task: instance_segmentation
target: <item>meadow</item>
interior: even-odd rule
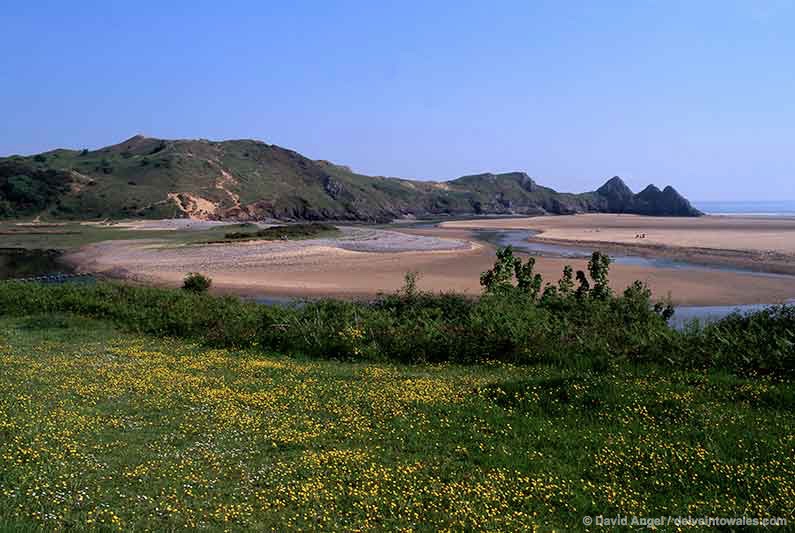
[[[566,270],[557,284],[545,283],[526,262],[501,249],[493,268],[480,277],[485,293],[479,299],[417,291],[415,275],[407,275],[404,289],[368,302],[326,300],[291,306],[268,306],[184,290],[136,287],[113,283],[51,286],[12,282],[0,283],[0,529],[18,531],[334,530],[343,531],[580,530],[585,517],[627,515],[792,518],[795,501],[795,349],[795,308],[783,306],[677,332],[666,325],[672,309],[650,300],[650,291],[638,283],[615,295],[608,285],[609,258],[594,253],[587,273]]]
[[[195,342],[125,332],[104,321],[53,314],[0,318],[0,527],[4,530],[88,531],[257,530],[580,530],[583,515],[791,516],[795,498],[793,383],[766,377],[743,378],[725,372],[675,371],[650,365],[623,365],[600,372],[565,370],[547,365],[514,365],[506,363],[412,365],[327,361],[268,354],[256,349],[217,349]]]

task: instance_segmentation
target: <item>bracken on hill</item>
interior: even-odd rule
[[[670,186],[661,191],[652,184],[636,195],[616,176],[596,191],[578,194],[562,193],[540,185],[523,172],[472,175],[445,182],[409,180],[357,174],[347,167],[325,161],[311,160],[294,151],[253,140],[210,141],[206,140],[164,140],[137,135],[119,144],[92,151],[59,149],[32,156],[0,158],[0,217],[42,216],[50,219],[145,218],[189,217],[193,218],[245,220],[277,219],[385,221],[406,217],[501,214],[568,214],[582,212],[605,212],[673,216],[697,216],[702,214]]]

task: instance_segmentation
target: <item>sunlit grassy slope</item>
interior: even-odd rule
[[[614,178],[597,191],[578,194],[561,193],[539,185],[524,172],[476,174],[445,182],[397,179],[365,175],[327,161],[310,159],[292,150],[252,140],[211,141],[205,140],[167,140],[136,136],[120,143],[95,150],[54,150],[37,155],[0,158],[0,219],[40,216],[47,220],[193,217],[238,220],[278,219],[384,221],[407,216],[568,213],[593,211],[688,216],[699,215],[675,190],[649,188],[635,196],[619,178]]]
[[[617,367],[601,373],[563,371],[541,366],[403,366],[292,359],[255,352],[209,349],[187,342],[126,334],[105,323],[62,315],[0,319],[0,530],[210,530],[328,530],[437,529],[474,530],[580,529],[583,515],[644,515],[789,516],[795,503],[795,440],[792,384],[759,378],[748,380],[718,373],[687,373],[646,367]]]

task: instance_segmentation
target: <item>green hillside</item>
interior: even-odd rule
[[[280,219],[385,221],[408,216],[569,213],[609,211],[691,216],[700,214],[670,186],[663,191],[650,187],[638,195],[623,195],[626,185],[615,177],[599,191],[581,194],[560,193],[537,184],[526,173],[480,174],[445,182],[415,181],[357,174],[349,168],[324,161],[311,160],[294,151],[252,140],[211,141],[205,140],[162,140],[138,135],[118,144],[92,151],[59,149],[33,156],[0,158],[0,217],[42,217],[46,219],[157,218],[182,217],[249,220],[272,218]],[[622,185],[619,196],[614,195],[616,187],[607,187],[616,180]]]

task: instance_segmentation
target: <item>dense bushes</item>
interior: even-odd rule
[[[274,240],[282,240],[303,239],[316,237],[337,231],[336,227],[332,225],[323,223],[308,223],[304,224],[294,224],[270,227],[251,232],[235,232],[225,233],[224,240],[246,240],[251,239]]]
[[[10,159],[0,162],[0,217],[6,217],[19,216],[34,213],[46,208],[54,202],[68,190],[71,178],[67,172],[56,170],[39,168],[23,160]]]
[[[208,291],[212,283],[212,279],[200,273],[191,272],[184,277],[182,289],[185,290],[196,293],[204,293]]]
[[[416,290],[415,278],[409,275],[405,289],[370,302],[325,300],[285,306],[264,306],[230,297],[217,297],[185,291],[127,286],[113,283],[99,283],[94,286],[63,285],[47,286],[7,282],[0,284],[0,312],[14,315],[65,312],[112,320],[129,329],[153,334],[197,338],[215,346],[241,346],[325,358],[398,361],[407,363],[451,361],[469,363],[497,360],[519,364],[541,363],[570,368],[610,369],[624,361],[658,363],[683,368],[722,368],[739,373],[791,374],[795,368],[795,307],[779,307],[747,316],[735,315],[711,325],[682,332],[669,328],[670,307],[651,305],[649,290],[638,282],[616,297],[606,285],[608,261],[595,253],[588,276],[578,271],[579,287],[575,287],[573,273],[568,268],[559,283],[543,287],[529,265],[515,259],[510,252],[502,252],[491,274],[484,273],[484,296],[475,299],[455,294],[430,294]],[[504,274],[510,264],[512,276]]]
[[[7,315],[28,315],[65,312],[90,317],[111,320],[129,330],[167,336],[201,338],[218,345],[235,346],[250,346],[257,333],[261,309],[255,304],[242,302],[234,297],[215,297],[193,293],[188,291],[129,286],[115,283],[46,285],[3,281],[0,285],[0,313]]]
[[[681,334],[668,336],[665,342],[659,343],[652,352],[657,358],[664,358],[675,365],[686,365],[693,361],[705,368],[715,367],[729,369],[745,373],[749,372],[781,374],[795,374],[795,306],[772,306],[759,312],[748,314],[735,313],[702,329],[692,328]]]

